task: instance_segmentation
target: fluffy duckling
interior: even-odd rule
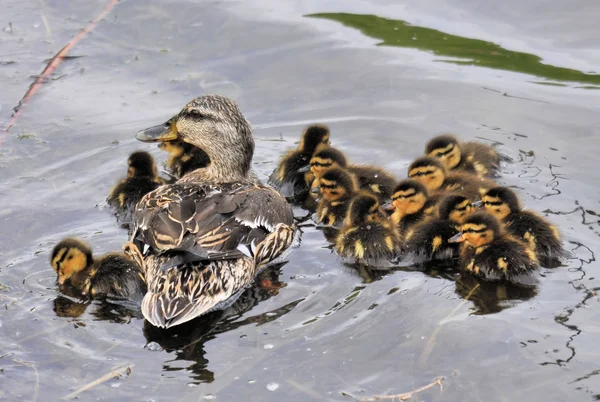
[[[289,150],[282,158],[274,171],[269,178],[268,183],[277,189],[283,197],[294,199],[305,196],[309,189],[309,185],[312,180],[306,178],[307,170],[310,160],[315,151],[321,146],[327,146],[330,142],[330,132],[327,126],[321,125],[310,125],[304,132],[300,143],[297,149]]]
[[[72,238],[66,238],[59,242],[54,248],[51,254],[50,262],[58,276],[57,281],[60,286],[70,284],[74,289],[91,298],[106,297],[112,297],[136,299],[141,299],[146,291],[146,284],[144,278],[144,274],[137,263],[121,253],[110,253],[98,258],[93,258],[92,251],[89,245],[80,240]]]
[[[546,220],[532,211],[522,210],[519,200],[515,192],[508,188],[498,186],[487,191],[482,198],[483,209],[492,214],[504,224],[507,231],[513,236],[526,242],[533,251],[535,251],[538,259],[555,259],[564,256],[564,251],[559,232],[557,228]]]
[[[137,203],[144,195],[152,191],[164,183],[158,175],[154,160],[151,155],[143,151],[138,151],[131,154],[128,159],[128,172],[127,177],[119,181],[111,190],[107,199],[108,203],[114,211],[119,221],[129,221]]]
[[[323,147],[314,154],[310,161],[310,170],[315,179],[311,187],[318,186],[319,180],[327,169],[338,167],[344,168],[356,177],[357,183],[360,189],[369,191],[378,197],[380,201],[388,200],[391,194],[396,181],[395,177],[383,169],[374,166],[364,165],[349,165],[344,153],[332,147]]]
[[[448,170],[460,170],[477,174],[481,176],[493,176],[497,174],[500,164],[500,157],[496,150],[491,146],[477,142],[459,142],[457,138],[453,135],[441,135],[432,139],[426,144],[425,151],[426,155],[439,159]]]
[[[340,227],[343,223],[343,221],[346,216],[352,198],[358,190],[355,178],[346,170],[339,168],[334,168],[325,172],[320,180],[319,190],[321,199],[318,205],[316,216],[318,222],[328,226],[333,226]]]
[[[458,243],[450,243],[449,240],[458,233],[456,226],[462,224],[465,219],[471,212],[473,208],[470,200],[462,195],[449,195],[442,199],[438,208],[439,212],[439,218],[421,224],[408,231],[405,236],[404,253],[416,262],[422,262],[436,260],[446,260],[458,257],[459,247]]]
[[[384,204],[385,209],[394,211],[390,217],[391,221],[395,224],[402,238],[403,238],[407,231],[416,225],[428,219],[435,214],[436,206],[434,202],[429,199],[429,195],[426,187],[421,183],[412,179],[406,179],[397,184],[393,191],[391,198],[391,202]]]
[[[414,179],[424,184],[430,192],[449,192],[461,194],[473,201],[480,199],[483,193],[489,189],[496,186],[495,182],[473,174],[462,173],[456,172],[448,173],[440,160],[430,157],[425,156],[417,159],[409,166],[408,173],[409,178]]]
[[[505,233],[499,220],[493,215],[486,212],[478,212],[468,216],[460,226],[460,232],[449,240],[453,242],[462,242],[460,249],[460,264],[463,269],[487,280],[505,280],[519,284],[531,285],[535,283],[534,275],[537,271],[539,266],[535,253],[524,243]]]
[[[197,169],[207,167],[210,162],[208,155],[201,149],[179,139],[175,139],[177,140],[162,142],[159,144],[159,148],[168,153],[169,157],[166,163],[166,168],[169,174],[178,179],[182,177],[186,174]]]
[[[394,227],[388,220],[385,212],[381,209],[377,198],[369,193],[360,191],[352,200],[342,228],[334,246],[337,252],[343,257],[356,260],[376,263],[381,260],[391,261],[400,247],[400,239]]]

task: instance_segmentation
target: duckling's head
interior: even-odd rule
[[[319,191],[324,199],[330,202],[335,201],[343,197],[348,197],[355,193],[357,188],[354,177],[346,170],[339,168],[334,168],[325,172],[319,181]]]
[[[446,172],[444,166],[438,159],[425,156],[417,159],[409,166],[408,173],[409,178],[415,179],[425,185],[429,191],[433,191],[439,189],[443,184],[446,178]]]
[[[255,145],[250,125],[234,101],[223,96],[217,95],[205,95],[191,101],[176,115],[163,124],[146,129],[137,133],[136,138],[141,141],[148,142],[156,142],[173,141],[179,139],[201,149],[206,152],[211,162],[208,168],[214,177],[226,179],[234,179],[246,176],[250,168]]]
[[[461,195],[448,195],[440,202],[439,209],[439,218],[442,219],[451,221],[458,224],[462,224],[467,216],[473,211],[473,207],[471,201],[467,198]]]
[[[92,250],[87,244],[77,239],[71,238],[67,238],[60,241],[54,248],[51,254],[50,262],[53,268],[57,273],[58,277],[58,282],[61,286],[74,275],[90,267],[93,262]]]
[[[466,242],[470,247],[478,248],[486,245],[502,235],[502,229],[501,225],[495,216],[486,212],[477,212],[465,218],[460,227],[460,233],[449,240],[452,242]]]
[[[430,140],[426,145],[425,151],[426,155],[439,159],[447,169],[452,169],[460,163],[461,159],[461,152],[460,145],[456,137],[448,134],[449,135],[440,135]]]
[[[313,156],[310,161],[310,169],[316,178],[320,178],[326,170],[333,168],[339,167],[344,168],[347,166],[347,161],[345,155],[340,151],[334,148],[330,147],[326,147],[317,151]]]
[[[414,214],[422,210],[428,200],[428,191],[424,184],[416,180],[411,179],[407,179],[400,182],[394,189],[392,195],[392,204],[396,210],[403,214],[408,215]]]
[[[298,149],[304,152],[312,154],[316,151],[318,147],[323,146],[328,146],[330,143],[330,132],[328,127],[324,125],[315,124],[307,127],[302,136]]]
[[[150,154],[146,152],[142,151],[138,151],[131,154],[128,159],[128,178],[137,177],[152,177],[154,178],[158,176],[154,160]]]
[[[345,221],[345,225],[348,226],[381,222],[385,218],[381,209],[377,198],[371,194],[366,192],[361,192],[352,198]]]
[[[491,189],[486,192],[482,198],[483,207],[488,212],[492,214],[501,220],[507,217],[512,212],[520,210],[521,208],[519,200],[515,192],[508,188],[499,186]]]

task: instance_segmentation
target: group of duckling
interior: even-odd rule
[[[297,148],[284,155],[268,181],[289,200],[317,210],[313,217],[317,224],[337,229],[333,236],[327,235],[337,253],[347,259],[377,267],[398,264],[421,264],[447,262],[457,263],[461,270],[490,281],[504,280],[520,284],[535,283],[540,262],[558,261],[564,254],[558,229],[540,215],[522,208],[516,192],[506,187],[500,186],[492,179],[499,175],[501,157],[493,147],[479,142],[462,142],[452,135],[443,135],[433,138],[426,144],[424,155],[414,160],[408,167],[408,178],[400,181],[384,169],[373,166],[350,164],[343,152],[331,146],[329,128],[315,124],[306,129]]]

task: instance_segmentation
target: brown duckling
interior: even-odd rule
[[[138,151],[131,154],[128,159],[128,172],[127,177],[119,181],[111,190],[107,199],[107,202],[116,214],[118,220],[122,222],[129,222],[132,214],[138,201],[146,194],[152,191],[161,185],[163,181],[158,175],[154,160],[149,153],[142,151]]]
[[[159,143],[159,148],[168,153],[169,157],[166,163],[166,168],[168,172],[173,178],[178,179],[182,177],[186,174],[197,169],[208,166],[210,162],[208,155],[201,149],[179,139],[171,141],[167,141]]]
[[[493,281],[502,280],[525,285],[534,285],[537,279],[535,275],[539,267],[535,253],[524,243],[509,234],[505,233],[499,220],[493,215],[486,212],[477,212],[466,217],[462,224],[459,233],[449,240],[453,242],[462,242],[460,249],[460,262],[461,268],[485,279]]]
[[[558,229],[544,218],[531,211],[522,209],[518,198],[515,192],[508,188],[499,186],[491,189],[487,191],[482,198],[483,209],[492,214],[504,224],[507,231],[512,235],[521,240],[525,241],[536,254],[538,259],[556,259],[561,257],[565,254]]]
[[[393,225],[389,222],[385,213],[381,208],[375,195],[362,191],[352,198],[348,212],[334,246],[336,251],[343,257],[375,264],[379,261],[389,261],[394,258],[401,245],[398,234]]]
[[[332,147],[321,147],[313,156],[310,161],[310,169],[315,179],[312,186],[318,186],[318,182],[324,172],[331,168],[338,167],[344,168],[356,177],[357,183],[360,189],[368,191],[372,193],[378,197],[380,201],[384,201],[390,198],[393,188],[396,183],[396,178],[385,170],[374,166],[364,165],[349,165],[344,153]]]
[[[473,201],[479,200],[484,192],[497,185],[491,180],[473,174],[461,173],[457,172],[447,173],[441,161],[435,158],[425,156],[417,159],[409,166],[408,173],[409,178],[414,179],[424,184],[430,192],[449,192],[461,194]]]
[[[416,225],[432,217],[436,212],[436,206],[434,202],[429,199],[429,194],[424,184],[412,179],[406,179],[397,184],[393,191],[391,198],[391,202],[385,203],[384,208],[393,212],[390,219],[396,226],[402,238],[403,238],[407,231]]]
[[[330,142],[330,132],[327,126],[321,125],[310,125],[304,132],[300,143],[297,149],[289,150],[282,158],[274,171],[269,178],[268,183],[278,190],[283,197],[294,199],[303,198],[307,194],[311,180],[306,178],[307,167],[314,152],[321,146],[327,146]]]
[[[494,148],[485,144],[477,142],[459,142],[457,138],[453,135],[441,135],[432,139],[426,144],[425,151],[426,155],[439,159],[448,170],[459,170],[477,174],[481,176],[493,176],[497,175],[500,165],[500,156]]]
[[[80,240],[72,238],[67,238],[60,241],[53,249],[50,260],[52,266],[58,276],[57,281],[60,287],[69,284],[83,295],[90,298],[109,297],[136,299],[140,300],[146,292],[146,286],[144,274],[138,264],[133,260],[120,253],[110,253],[98,258],[93,258],[92,251],[89,245]]]
[[[346,216],[352,198],[358,190],[355,178],[348,171],[341,168],[334,168],[325,172],[321,178],[318,189],[320,193],[320,201],[317,208],[316,218],[318,222],[328,226],[333,226],[340,227],[343,223],[343,221]]]
[[[405,255],[415,262],[421,263],[428,261],[434,261],[447,260],[458,257],[459,247],[458,243],[450,243],[449,240],[458,233],[456,226],[462,224],[464,220],[471,212],[473,208],[470,200],[462,195],[448,195],[441,200],[438,209],[439,213],[439,217],[418,225],[406,233],[403,250]]]

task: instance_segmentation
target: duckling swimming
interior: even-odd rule
[[[454,172],[448,174],[440,160],[430,157],[419,157],[409,166],[408,173],[409,178],[414,179],[424,184],[430,192],[449,192],[461,194],[473,201],[479,200],[483,193],[489,189],[496,186],[496,183],[488,179],[472,174]]]
[[[186,174],[197,169],[209,166],[210,161],[207,154],[201,149],[178,139],[178,140],[162,142],[159,144],[159,148],[165,151],[170,155],[166,163],[166,168],[170,175],[177,179],[181,178]]]
[[[141,299],[146,292],[146,285],[143,272],[135,261],[120,253],[110,253],[98,258],[93,258],[92,251],[89,245],[80,240],[72,238],[66,238],[59,242],[52,251],[50,261],[53,268],[57,273],[58,277],[57,281],[60,286],[69,284],[83,295],[91,298],[110,297],[137,299]]]
[[[416,225],[432,217],[436,212],[436,204],[429,199],[429,194],[424,184],[412,179],[406,179],[397,184],[393,191],[391,198],[391,202],[383,206],[389,210],[393,210],[390,220],[396,225],[400,234],[402,239],[407,231]]]
[[[531,211],[521,209],[519,200],[515,192],[508,188],[498,186],[487,191],[482,198],[482,203],[485,210],[492,214],[504,224],[507,231],[512,235],[521,240],[525,241],[536,254],[539,260],[546,259],[556,259],[564,256],[565,252],[561,241],[559,232],[557,228],[545,219]]]
[[[436,260],[448,260],[459,256],[459,245],[456,243],[450,243],[449,240],[459,232],[456,226],[462,224],[465,219],[471,212],[473,208],[470,200],[462,195],[448,195],[442,199],[438,208],[439,212],[439,217],[418,225],[407,232],[404,240],[405,242],[403,247],[405,256],[409,256],[412,261],[419,263]]]
[[[475,173],[481,176],[493,176],[497,174],[500,166],[500,156],[494,148],[488,145],[477,142],[459,142],[457,138],[453,135],[441,135],[432,139],[426,144],[425,151],[426,155],[439,159],[448,170],[459,170],[471,173]]]
[[[385,213],[380,207],[378,200],[374,195],[363,191],[352,198],[344,224],[335,242],[335,249],[342,257],[376,264],[381,261],[389,261],[393,259],[400,247],[400,240],[394,226],[389,222]]]
[[[137,132],[136,139],[146,142],[155,142],[181,140],[203,150],[209,156],[209,165],[186,174],[174,184],[165,185],[146,195],[136,206],[131,242],[144,253],[137,257],[144,268],[148,290],[142,302],[142,314],[153,326],[170,327],[184,323],[210,311],[223,309],[234,302],[267,264],[274,263],[283,258],[294,238],[295,226],[291,207],[275,189],[255,183],[249,174],[255,146],[251,127],[234,101],[219,95],[206,95],[190,101],[179,113],[166,123]]]
[[[280,191],[282,196],[289,199],[294,199],[303,198],[309,190],[309,186],[313,179],[306,177],[306,169],[314,152],[321,146],[328,146],[330,142],[330,132],[327,126],[321,125],[310,125],[304,132],[300,143],[297,149],[289,150],[282,158],[274,171],[269,178],[268,183]]]
[[[325,172],[320,180],[319,190],[322,198],[319,202],[316,215],[319,222],[325,225],[340,227],[343,223],[343,221],[346,216],[352,198],[358,190],[355,178],[348,171],[341,168],[334,168]]]
[[[156,166],[153,158],[149,153],[142,151],[138,151],[131,154],[128,159],[128,172],[127,177],[119,181],[111,190],[107,199],[107,203],[111,206],[119,222],[130,222],[132,213],[138,201],[146,194],[152,191],[163,184],[163,180],[158,176]]]
[[[478,212],[468,216],[463,222],[457,235],[450,239],[451,242],[463,242],[460,248],[460,266],[465,270],[490,281],[504,280],[518,284],[531,285],[537,281],[535,275],[539,267],[535,253],[524,243],[504,232],[501,224],[495,216],[486,212]]]

